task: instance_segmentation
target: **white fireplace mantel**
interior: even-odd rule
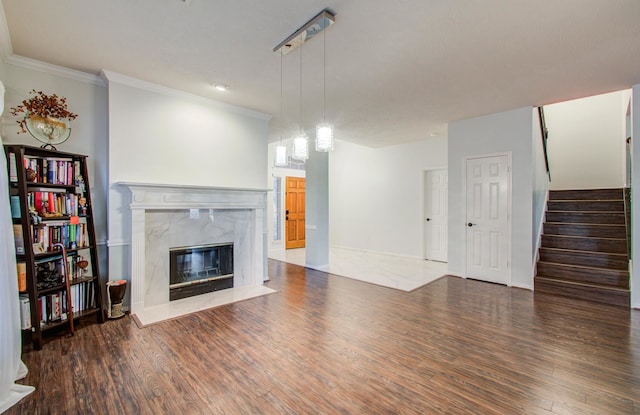
[[[267,237],[266,212],[267,189],[257,189],[199,186],[129,182],[119,182],[115,184],[128,188],[131,193],[130,213],[131,217],[131,243],[130,248],[131,262],[131,312],[135,314],[143,312],[146,307],[158,305],[158,301],[165,301],[164,290],[160,294],[160,300],[155,299],[151,305],[149,291],[151,282],[146,268],[153,265],[148,263],[146,247],[148,241],[154,241],[157,235],[150,236],[147,227],[147,214],[156,211],[182,212],[194,209],[208,209],[214,211],[246,211],[248,219],[233,227],[237,238],[242,237],[243,247],[237,254],[241,256],[237,262],[241,271],[234,280],[234,286],[262,285],[266,277]],[[154,278],[158,271],[154,268]],[[168,283],[166,289],[168,303]]]

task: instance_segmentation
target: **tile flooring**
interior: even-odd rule
[[[439,278],[447,273],[447,263],[390,255],[373,253],[343,248],[330,248],[329,258],[330,262],[329,268],[321,270],[336,275],[346,277],[405,291],[411,291]],[[285,262],[305,266],[305,248],[269,252],[269,258]]]

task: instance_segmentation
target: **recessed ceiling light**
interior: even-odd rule
[[[216,90],[224,92],[229,90],[229,86],[228,85],[216,83],[214,86]]]

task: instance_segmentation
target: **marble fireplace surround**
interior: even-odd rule
[[[137,315],[152,307],[156,308],[169,303],[169,248],[183,246],[234,242],[234,288],[241,287],[261,286],[265,278],[266,268],[266,205],[267,189],[255,189],[123,182],[117,184],[127,187],[131,192],[130,212],[131,216],[131,243],[130,252],[131,274],[130,286],[131,298],[131,313]]]

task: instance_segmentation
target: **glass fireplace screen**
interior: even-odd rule
[[[192,284],[220,279],[233,277],[233,244],[215,244],[213,245],[173,248],[170,251],[170,288],[176,288]]]

